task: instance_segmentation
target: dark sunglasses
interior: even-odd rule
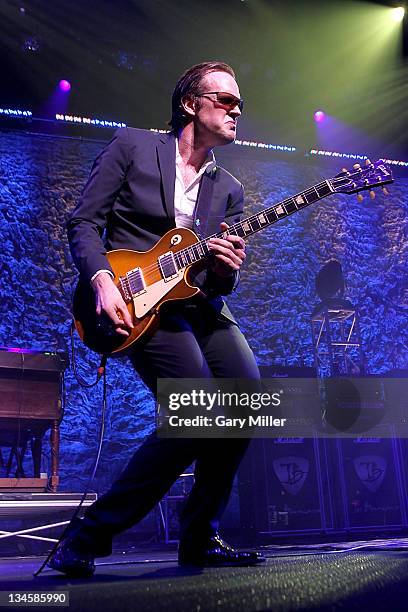
[[[214,92],[204,92],[201,94],[196,94],[196,97],[207,97],[211,94],[216,94],[216,101],[212,98],[207,98],[215,102],[216,102],[230,111],[234,109],[237,105],[241,113],[243,110],[244,100],[237,97],[231,94],[224,92],[212,91]]]

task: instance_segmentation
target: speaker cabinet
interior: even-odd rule
[[[403,491],[399,443],[395,437],[389,438],[380,438],[372,437],[367,438],[339,439],[335,441],[335,462],[337,456],[337,463],[340,491],[339,503],[342,507],[344,527],[347,531],[389,530],[406,526],[407,522]],[[335,464],[332,469],[337,469]]]
[[[292,533],[322,532],[331,527],[332,520],[327,511],[328,505],[324,494],[327,477],[322,471],[321,456],[321,441],[315,439],[293,438],[254,439],[239,471],[241,521],[243,529],[262,534],[286,535]]]

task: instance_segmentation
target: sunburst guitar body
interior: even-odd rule
[[[191,284],[190,279],[203,265],[203,260],[184,265],[176,269],[173,264],[178,253],[184,251],[188,253],[195,244],[199,243],[199,239],[193,231],[185,228],[174,228],[165,234],[150,251],[144,252],[125,249],[114,250],[107,253],[107,258],[113,270],[115,283],[123,296],[134,325],[129,336],[125,337],[117,333],[106,315],[97,316],[95,309],[95,294],[89,283],[80,280],[74,293],[73,310],[75,325],[81,339],[90,349],[102,354],[113,354],[127,349],[149,331],[153,332],[158,323],[161,306],[166,302],[191,298],[201,290]]]

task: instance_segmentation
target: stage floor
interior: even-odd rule
[[[97,560],[96,574],[92,579],[69,580],[47,568],[37,579],[32,576],[43,560],[37,557],[0,559],[0,591],[5,592],[43,592],[60,590],[69,592],[70,610],[118,610],[189,612],[274,610],[272,611],[317,610],[402,611],[408,609],[408,540],[392,539],[312,546],[270,546],[262,549],[268,558],[265,564],[250,568],[231,568],[194,570],[177,567],[176,552],[168,549],[115,554],[108,558]]]

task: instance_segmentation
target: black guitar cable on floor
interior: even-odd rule
[[[105,426],[107,407],[107,388],[106,371],[107,355],[102,356],[97,372],[96,379],[90,383],[86,381],[78,374],[75,358],[74,333],[74,323],[72,322],[70,329],[72,363],[74,375],[80,386],[87,388],[91,388],[97,385],[102,377],[103,383],[103,395],[102,408],[98,447],[93,469],[80,501],[73,514],[70,521],[38,570],[33,574],[35,578],[42,572],[55,552],[58,546],[63,539],[71,523],[75,520],[79,513],[85,500],[95,476],[99,462],[102,448]]]

